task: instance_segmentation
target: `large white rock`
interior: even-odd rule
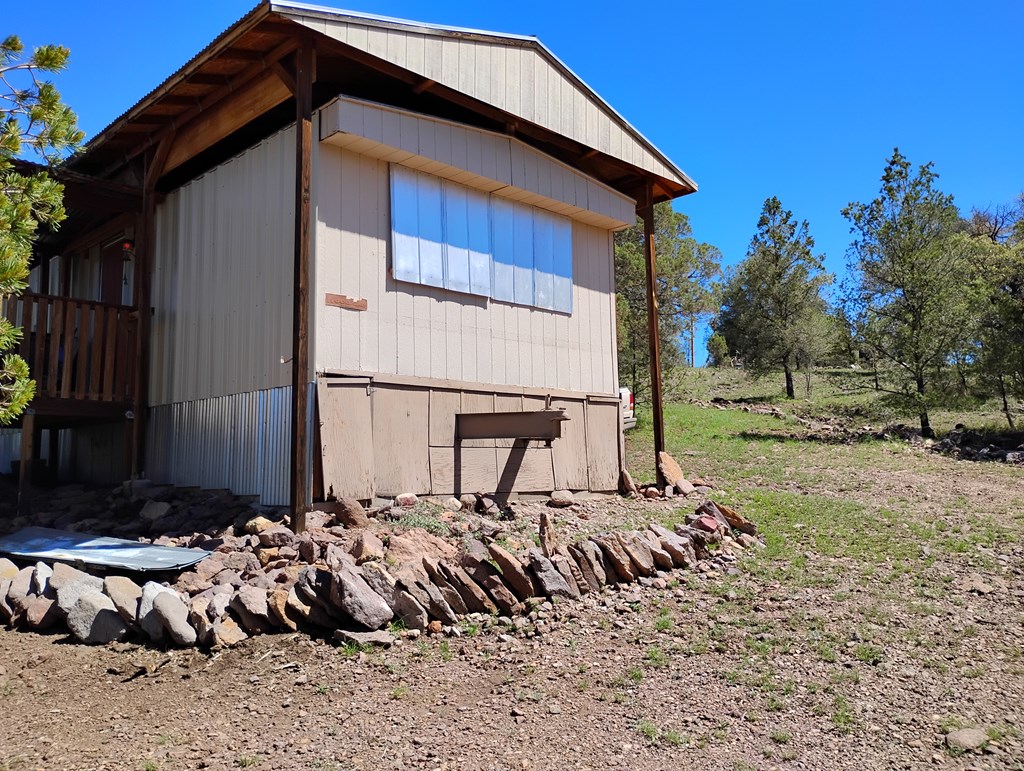
[[[82,642],[89,644],[103,644],[124,639],[128,632],[127,626],[115,607],[111,599],[97,590],[84,590],[67,614],[67,624],[73,635]]]
[[[164,624],[154,610],[154,603],[157,595],[167,593],[177,598],[177,594],[163,585],[150,581],[143,585],[138,610],[137,623],[152,641],[162,641],[165,635]]]
[[[178,645],[188,646],[195,645],[197,638],[196,630],[188,623],[188,608],[174,592],[157,592],[154,598],[153,605],[153,612],[163,625],[170,636]]]

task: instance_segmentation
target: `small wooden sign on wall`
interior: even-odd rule
[[[325,293],[325,304],[329,306],[337,307],[361,311],[367,310],[367,299],[354,299],[341,294]]]

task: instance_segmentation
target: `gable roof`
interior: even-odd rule
[[[414,72],[435,83],[452,88],[513,115],[571,139],[695,191],[697,184],[583,81],[537,37],[422,23],[283,0],[276,0],[270,8],[318,32]]]
[[[169,136],[176,137],[205,119],[220,100],[232,99],[253,116],[249,142],[288,123],[290,94],[275,75],[275,64],[285,60],[303,34],[312,35],[318,58],[316,105],[323,105],[339,94],[375,99],[395,106],[508,133],[636,199],[647,184],[653,185],[655,200],[666,200],[696,191],[696,184],[535,37],[425,24],[283,0],[264,0],[89,142],[83,154],[71,160],[71,167],[89,174],[123,179],[125,169]],[[199,154],[175,139],[175,163]],[[179,169],[177,182],[200,169],[205,158]]]

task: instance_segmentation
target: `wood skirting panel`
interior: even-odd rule
[[[547,447],[544,442],[506,439],[455,442],[455,415],[464,412],[518,412],[544,409],[546,397],[521,393],[521,389],[489,390],[484,386],[462,390],[435,383],[391,383],[371,375],[352,377],[326,375],[318,378],[321,430],[321,457],[325,486],[336,495],[364,499],[410,492],[440,496],[468,493],[549,493],[555,489],[610,491],[617,489],[621,452],[621,420],[619,403],[603,395],[561,394],[551,405],[565,409],[570,419],[561,424],[562,436]]]
[[[425,389],[389,387],[373,389],[372,398],[373,426],[373,448],[375,472],[375,494],[380,495],[397,495],[404,492],[425,493],[431,489],[430,480],[428,444],[429,408],[429,391]]]

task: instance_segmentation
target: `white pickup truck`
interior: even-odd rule
[[[635,428],[637,421],[634,410],[634,396],[630,389],[626,387],[619,387],[619,393],[623,423],[623,431]]]

